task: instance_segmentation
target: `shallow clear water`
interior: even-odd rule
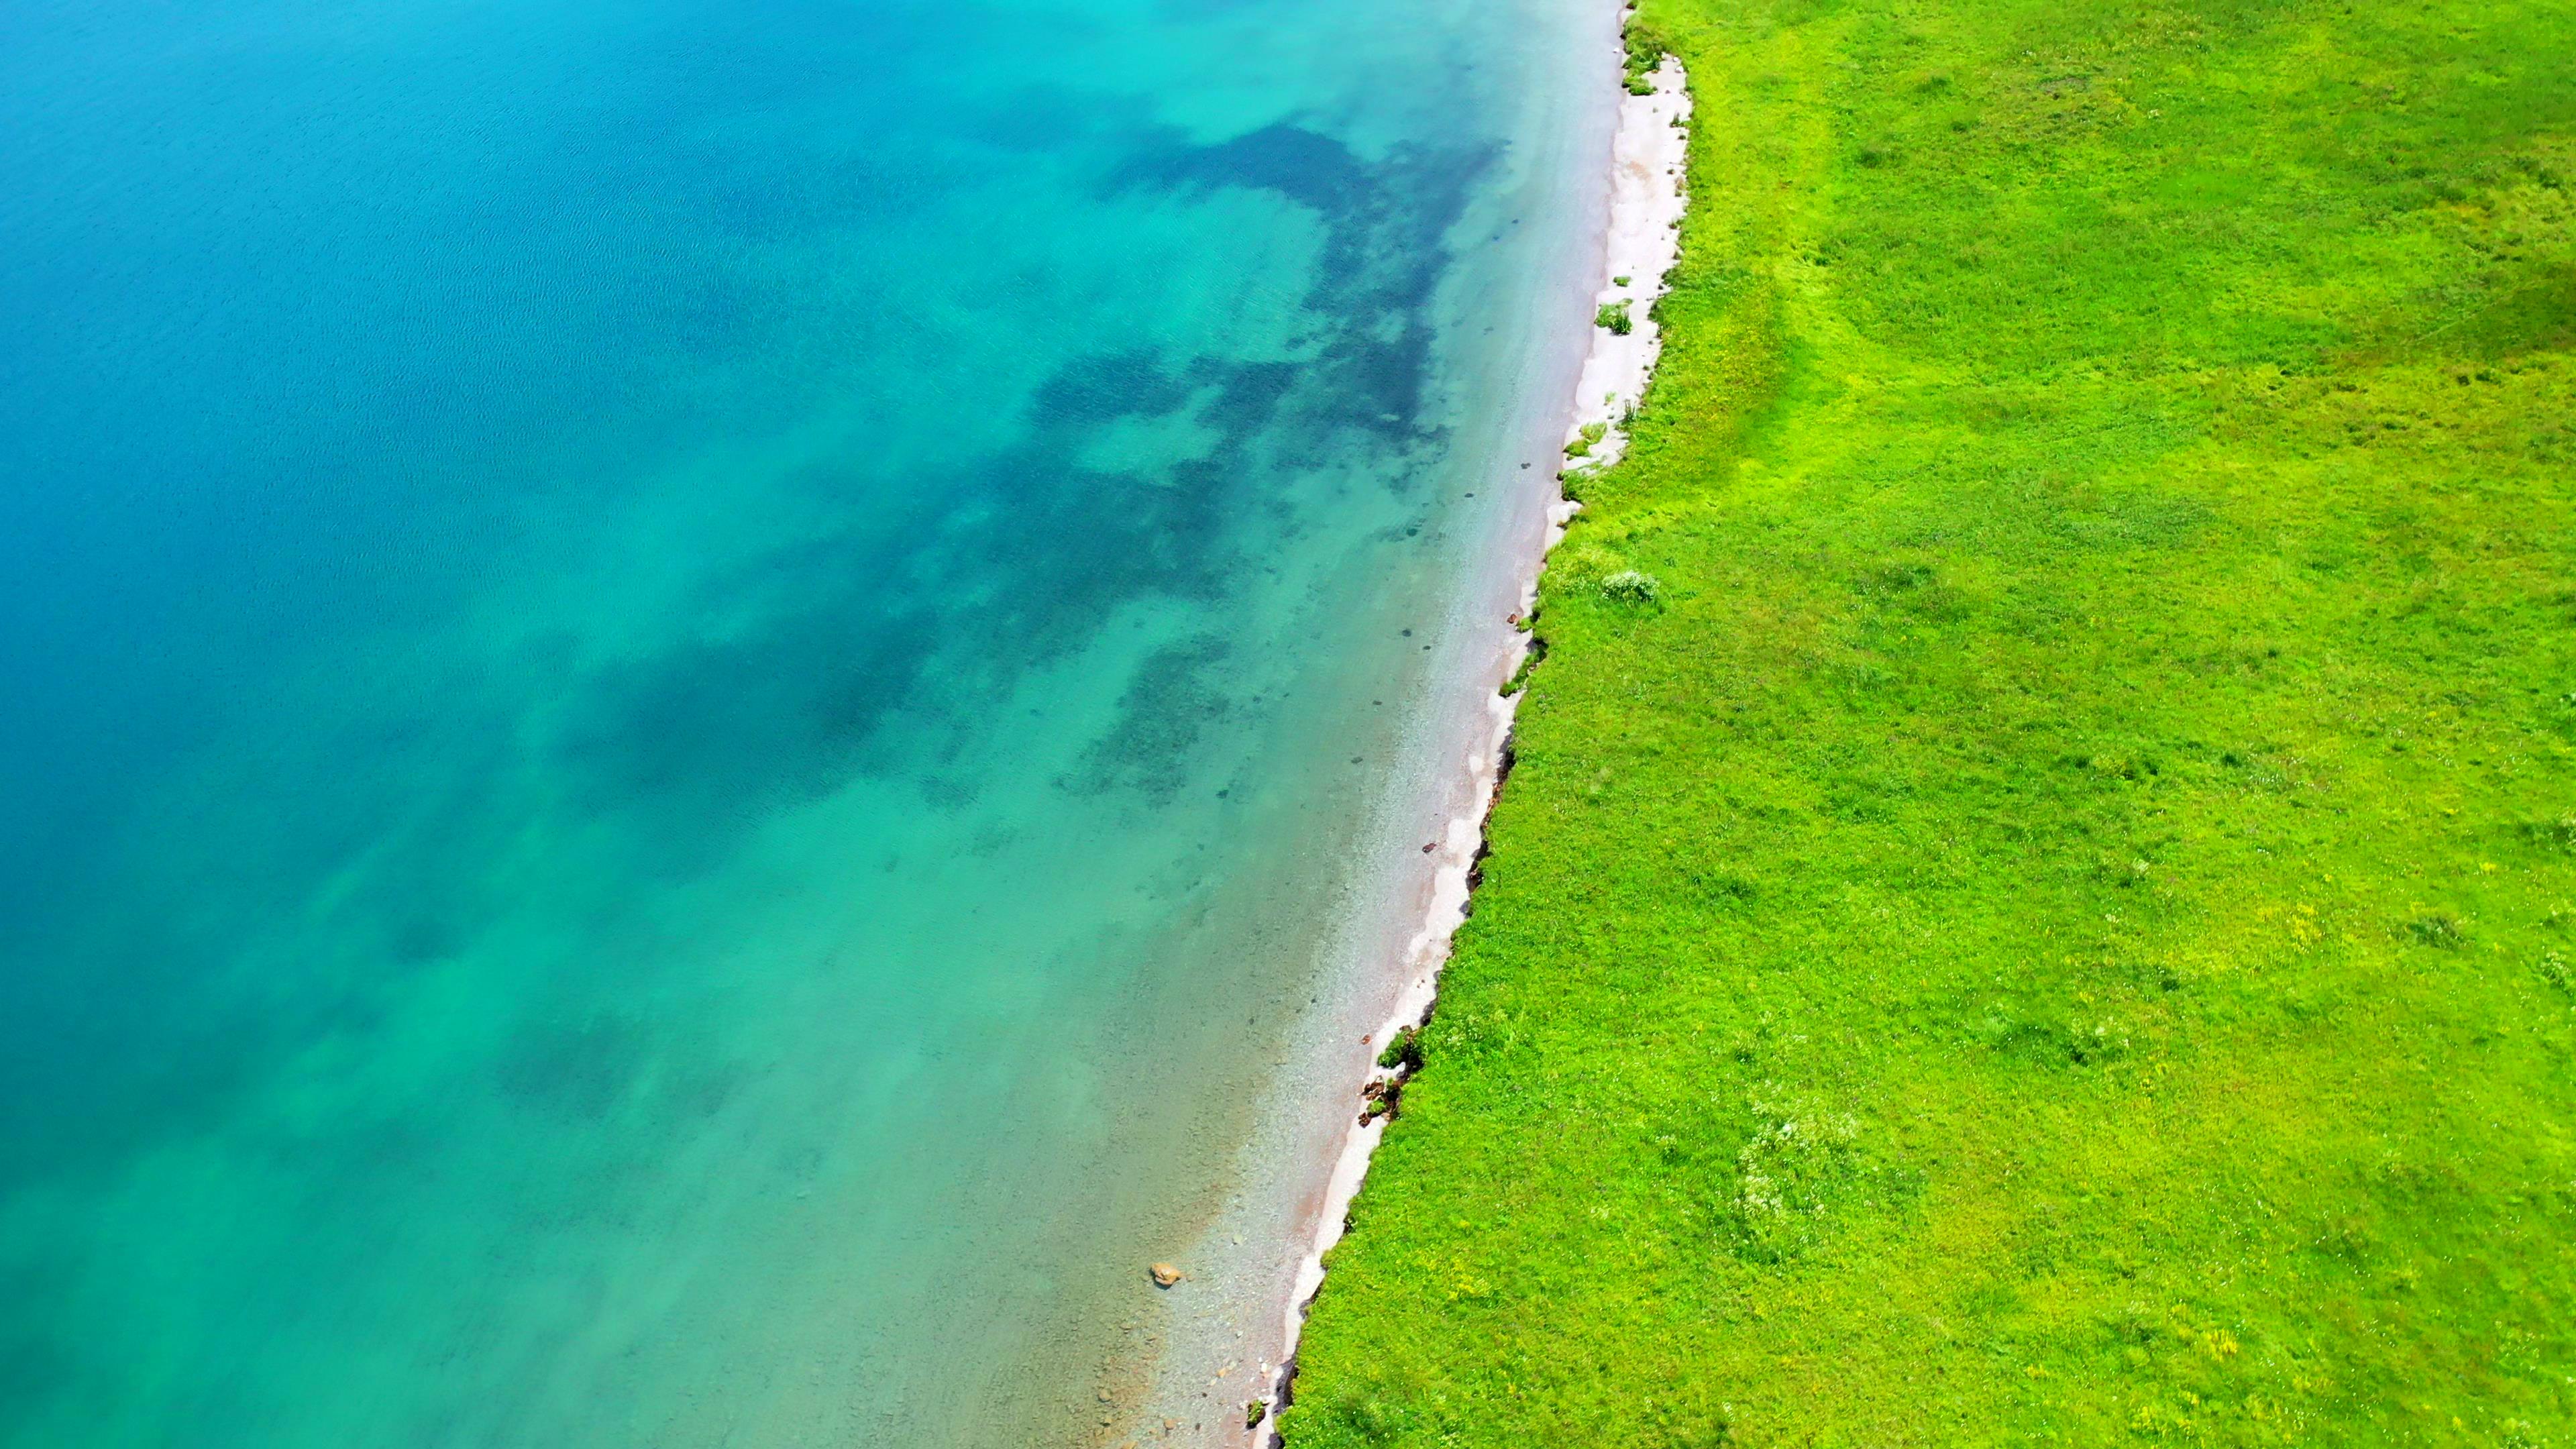
[[[0,1444],[204,1446],[1030,1444],[1087,1430],[1137,1256],[1212,1210],[1254,1098],[1328,983],[1322,914],[1364,870],[1350,850],[1419,729],[1459,590],[1507,519],[1513,428],[1556,356],[1535,318],[1570,309],[1608,16],[1575,0],[1009,0],[1005,4],[212,0],[20,0],[0,19],[0,759]]]

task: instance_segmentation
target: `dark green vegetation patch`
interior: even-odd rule
[[[2566,1],[2225,4],[1648,0],[1643,33],[1688,63],[1697,100],[1692,198],[1663,369],[1619,466],[1573,480],[1591,506],[1551,565],[1518,745],[1473,918],[1307,1337],[1286,1433],[1296,1449],[1367,1445],[1616,1446],[2173,1443],[2576,1443],[2576,12]]]

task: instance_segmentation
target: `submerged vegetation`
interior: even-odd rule
[[[1692,197],[1661,370],[1615,467],[1569,476],[1588,504],[1547,578],[1513,770],[1439,1006],[1303,1341],[1291,1446],[2576,1442],[2576,311],[2576,9],[2565,0],[2422,4],[2089,0],[1851,8],[1828,0],[1647,0],[1627,74],[1677,52],[1696,92]]]

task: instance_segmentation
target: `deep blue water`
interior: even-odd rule
[[[1558,212],[1603,21],[1566,0],[1007,0],[1003,4],[211,0],[11,0],[0,28],[0,1103],[0,1444],[35,1446],[1029,1444],[1088,1421],[1100,1304],[1132,1283],[1133,1250],[1202,1206],[1238,1123],[1184,1104],[1239,1098],[1317,991],[1314,921],[1431,668],[1421,648],[1501,506],[1473,446],[1524,404],[1533,309],[1586,218]]]

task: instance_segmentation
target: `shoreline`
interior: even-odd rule
[[[1375,1052],[1428,1021],[1455,933],[1468,916],[1490,816],[1511,766],[1511,734],[1533,641],[1530,628],[1545,562],[1582,506],[1563,495],[1562,481],[1615,464],[1629,442],[1624,420],[1642,400],[1661,349],[1661,329],[1650,314],[1678,257],[1691,107],[1685,71],[1669,53],[1647,75],[1651,91],[1621,95],[1613,138],[1601,284],[1593,295],[1596,317],[1565,426],[1558,497],[1546,506],[1543,538],[1521,575],[1514,633],[1465,758],[1466,802],[1425,852],[1436,855],[1427,908],[1401,954],[1404,978],[1393,1011],[1365,1041]],[[1398,1094],[1409,1067],[1374,1065],[1343,1101],[1351,1112],[1321,1189],[1297,1214],[1304,1246],[1288,1300],[1279,1307],[1280,1361],[1262,1364],[1258,1395],[1259,1420],[1241,1427],[1258,1445],[1279,1446],[1278,1412],[1293,1401],[1297,1348],[1305,1320],[1328,1275],[1324,1258],[1345,1233],[1347,1216],[1394,1110],[1363,1119],[1354,1107],[1379,1092]],[[1628,317],[1628,331],[1614,331],[1599,319],[1614,306]],[[1634,9],[1622,7],[1623,28]]]

